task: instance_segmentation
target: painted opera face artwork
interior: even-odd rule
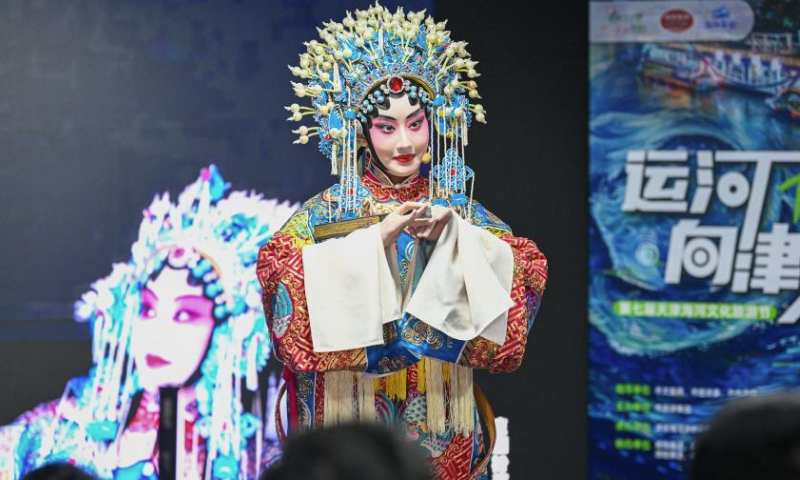
[[[158,478],[157,432],[160,415],[158,393],[162,386],[178,387],[178,440],[176,472],[183,479],[218,478],[252,478],[280,452],[273,424],[278,379],[264,372],[271,351],[254,271],[257,251],[297,207],[250,192],[231,192],[214,165],[203,169],[199,177],[173,203],[167,194],[157,196],[146,210],[128,262],[114,264],[111,275],[96,281],[75,305],[76,320],[88,323],[93,337],[93,366],[87,375],[69,380],[63,396],[25,413],[0,430],[0,471],[14,478],[53,460],[71,462],[102,478]]]
[[[190,274],[187,270],[165,267],[150,279],[142,290],[140,313],[133,321],[131,336],[131,350],[140,378],[141,386],[150,391],[155,391],[162,386],[184,386],[198,369],[205,356],[215,324],[213,313],[214,301],[204,296],[202,286],[190,283]]]

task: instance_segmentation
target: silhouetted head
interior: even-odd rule
[[[800,480],[800,397],[792,394],[778,394],[735,401],[727,406],[710,422],[708,430],[698,439],[689,480]]]
[[[81,469],[68,463],[50,463],[29,472],[24,475],[21,480],[99,480]]]
[[[377,425],[353,424],[317,430],[300,434],[289,439],[285,445],[283,456],[274,467],[262,473],[260,480],[287,480],[291,479],[316,480],[433,480],[429,464],[420,448],[406,441],[397,431]]]

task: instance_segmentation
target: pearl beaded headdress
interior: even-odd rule
[[[423,11],[404,14],[402,7],[393,13],[377,3],[368,9],[349,12],[342,22],[328,22],[318,31],[322,41],[315,40],[305,43],[308,51],[300,55],[299,66],[290,66],[291,73],[302,79],[303,83],[292,82],[295,94],[300,97],[311,97],[311,106],[292,105],[285,108],[292,113],[288,120],[300,122],[310,114],[318,125],[313,127],[302,126],[292,131],[300,136],[294,143],[306,144],[312,136],[319,136],[319,149],[331,160],[331,173],[340,175],[337,217],[350,218],[358,216],[363,190],[357,172],[357,136],[370,111],[385,100],[385,95],[406,93],[427,107],[431,129],[430,147],[433,161],[431,172],[431,199],[435,202],[458,206],[467,205],[466,184],[474,175],[464,164],[464,147],[468,142],[467,130],[473,119],[485,123],[485,111],[481,105],[471,104],[470,99],[480,98],[477,89],[475,64],[466,50],[466,42],[453,42],[443,22],[437,23]]]

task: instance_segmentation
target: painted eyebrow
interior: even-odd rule
[[[414,117],[418,117],[420,113],[422,113],[423,112],[421,108],[420,108],[413,113],[407,117],[407,121],[409,121],[413,119],[416,121],[417,119]]]
[[[397,119],[393,117],[386,115],[380,115],[380,114],[375,118],[394,122],[397,122]],[[415,116],[419,114],[423,110],[420,108],[405,118],[410,119]]]
[[[176,301],[201,301],[206,299],[206,297],[199,295],[184,295],[179,297],[178,298],[177,296]]]

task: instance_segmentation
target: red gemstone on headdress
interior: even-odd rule
[[[389,79],[388,85],[390,90],[394,93],[400,92],[403,88],[404,82],[401,77],[396,76]]]

